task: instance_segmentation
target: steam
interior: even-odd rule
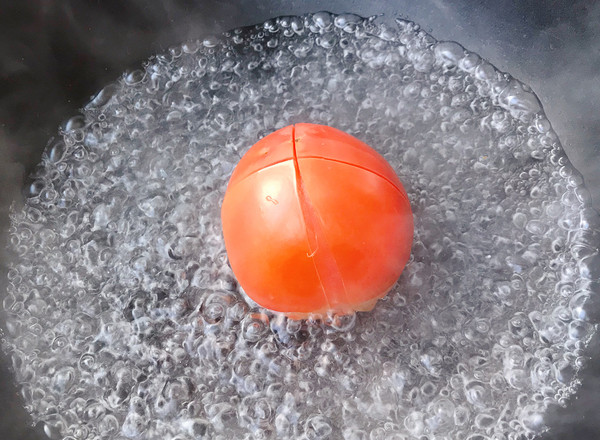
[[[496,66],[529,85],[539,97],[550,120],[573,164],[583,174],[597,210],[600,206],[600,60],[597,43],[600,39],[600,4],[581,0],[570,3],[553,2],[516,2],[500,1],[478,6],[465,1],[450,8],[446,2],[431,0],[427,6],[436,11],[432,13],[425,7],[409,7],[406,13],[410,19],[430,28],[436,38],[454,40],[487,59]],[[436,17],[445,17],[437,22]]]
[[[127,70],[138,66],[142,61],[176,43],[263,19],[270,15],[284,14],[291,8],[274,1],[275,7],[240,5],[236,7],[215,1],[189,7],[190,2],[167,0],[160,2],[130,1],[112,10],[93,2],[34,0],[20,3],[14,15],[6,6],[0,18],[0,78],[3,84],[0,95],[0,231],[7,229],[9,204],[15,199],[19,203],[22,184],[38,162],[42,151],[63,120],[76,113],[95,92]],[[403,15],[424,25],[438,38],[456,40],[531,86],[538,95],[571,160],[584,176],[598,209],[600,205],[600,141],[600,80],[597,44],[600,39],[600,5],[576,0],[564,14],[571,14],[567,21],[556,21],[557,12],[543,10],[543,3],[538,4],[539,16],[548,18],[537,30],[511,22],[501,10],[508,2],[498,2],[488,10],[478,9],[470,2],[450,8],[446,2],[432,0],[420,2],[389,2],[383,6],[388,18],[403,10]],[[600,431],[600,421],[594,416],[600,400],[600,361],[590,362],[579,397],[573,400],[568,411],[558,410],[549,422],[553,429],[544,439],[564,438],[567,433],[572,434],[582,420],[596,432]],[[337,13],[351,9],[364,15],[379,13],[378,5],[339,3],[325,6]],[[4,291],[4,244],[0,256],[0,299]],[[316,1],[304,4],[301,9],[322,9]],[[600,349],[597,337],[591,351],[597,353]],[[589,433],[581,432],[581,438],[592,437]],[[9,401],[13,398],[1,396],[0,401]],[[300,12],[296,3],[294,13]]]
[[[42,151],[57,131],[60,123],[78,112],[94,93],[129,69],[136,68],[151,55],[165,51],[169,46],[210,33],[225,31],[225,19],[235,21],[239,16],[233,6],[216,1],[204,1],[202,5],[190,6],[191,2],[169,0],[150,2],[139,0],[118,2],[112,11],[107,3],[75,1],[32,0],[18,3],[3,2],[0,17],[0,153],[0,301],[4,298],[6,290],[8,213],[12,203],[22,205],[22,188],[40,160]],[[46,439],[41,426],[30,427],[31,419],[26,413],[8,369],[9,362],[0,351],[0,401],[4,403],[0,416],[0,438],[11,440],[18,438]]]
[[[446,18],[439,27],[434,23],[433,35],[439,38],[457,40],[468,49],[473,50],[489,60],[495,65],[531,86],[540,99],[549,118],[570,160],[583,175],[596,209],[600,208],[600,56],[598,49],[600,38],[600,4],[577,0],[565,8],[564,3],[538,2],[534,13],[529,10],[518,11],[525,3],[491,2],[471,13],[459,7],[448,8],[445,3],[434,0],[433,4]],[[570,400],[567,408],[557,408],[545,416],[551,430],[541,437],[546,440],[573,438],[596,438],[600,430],[600,420],[597,416],[597,409],[600,404],[600,342],[597,334],[585,354],[590,357],[583,374],[580,391]],[[521,18],[516,18],[502,9],[507,7]],[[420,24],[429,23],[424,15]],[[470,3],[469,8],[477,7]]]

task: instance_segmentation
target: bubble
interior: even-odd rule
[[[214,36],[209,36],[205,38],[204,39],[202,42],[203,45],[208,48],[212,48],[218,45],[219,41],[219,37],[212,35]]]
[[[66,150],[66,146],[64,142],[61,140],[59,140],[54,143],[53,143],[49,149],[48,153],[48,157],[51,162],[60,162]]]
[[[269,321],[267,316],[264,314],[251,314],[246,317],[242,323],[242,335],[244,339],[250,342],[258,342],[265,335],[268,330]]]
[[[354,313],[343,315],[334,315],[329,317],[329,323],[335,330],[344,332],[351,330],[355,326],[356,320],[356,314]]]
[[[152,218],[156,217],[160,217],[164,214],[168,207],[168,203],[164,196],[158,195],[157,196],[151,197],[141,200],[138,204],[139,209],[147,216]]]
[[[592,330],[592,325],[584,321],[578,320],[574,320],[569,323],[568,329],[569,337],[573,339],[585,339],[589,335]]]
[[[496,73],[495,67],[485,61],[475,68],[475,77],[480,80],[486,81],[490,81],[495,79]]]
[[[318,12],[314,14],[313,13],[312,19],[315,25],[320,29],[326,30],[331,27],[331,26],[333,22],[331,15],[327,12]]]
[[[544,426],[544,422],[543,417],[535,407],[531,406],[528,406],[522,409],[521,416],[523,425],[529,430],[533,432],[540,432]]]
[[[102,89],[89,103],[86,108],[90,109],[94,108],[98,109],[103,107],[108,104],[111,99],[118,89],[116,84],[111,84]]]
[[[182,49],[184,53],[190,54],[194,54],[199,50],[200,46],[200,42],[196,40],[197,41],[190,41],[182,44]]]
[[[416,411],[412,411],[404,420],[404,426],[408,431],[411,435],[416,436],[420,435],[424,432],[423,413]]]
[[[526,89],[524,85],[512,79],[509,84],[499,93],[499,104],[504,108],[510,111],[512,115],[518,118],[530,117],[541,111],[541,105],[537,97],[530,91]]]
[[[435,47],[434,52],[437,60],[444,65],[448,67],[450,66],[457,65],[459,60],[463,57],[464,53],[464,48],[457,43],[453,42],[439,42]]]
[[[356,27],[363,19],[359,16],[355,14],[343,14],[335,17],[334,22],[335,26],[344,30],[347,32],[353,32],[356,28]]]
[[[474,380],[465,384],[465,396],[468,402],[469,402],[476,407],[482,408],[486,408],[491,402],[491,394],[489,390],[483,383],[476,380]]]
[[[481,61],[481,59],[477,54],[469,53],[468,53],[460,60],[459,65],[460,68],[468,72],[473,72],[474,70],[478,65]]]
[[[63,126],[63,129],[65,133],[70,133],[85,127],[86,125],[85,119],[82,115],[78,115],[72,117],[65,122]]]
[[[491,416],[487,414],[478,414],[475,419],[475,424],[479,429],[483,429],[484,430],[493,426],[496,422],[496,420]]]

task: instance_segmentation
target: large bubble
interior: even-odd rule
[[[11,246],[15,257],[4,302],[6,321],[5,349],[11,356],[15,375],[34,422],[43,422],[50,438],[81,439],[393,439],[515,439],[545,430],[544,411],[574,393],[585,347],[595,328],[585,310],[598,274],[598,224],[581,177],[570,164],[534,93],[527,87],[454,42],[438,42],[412,22],[399,20],[395,28],[352,15],[317,14],[281,18],[181,46],[155,57],[100,92],[79,115],[69,120],[45,153],[24,207],[12,211]],[[241,292],[228,265],[220,226],[220,206],[229,176],[243,153],[263,135],[298,121],[320,123],[342,129],[373,146],[389,161],[405,184],[415,215],[415,238],[412,257],[396,288],[369,313],[320,321],[292,321],[257,307]]]

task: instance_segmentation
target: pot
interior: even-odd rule
[[[583,175],[595,209],[600,208],[600,159],[598,139],[600,135],[600,52],[596,49],[600,36],[600,3],[587,1],[524,1],[516,4],[508,0],[479,2],[427,0],[420,2],[398,0],[374,2],[265,1],[261,2],[209,1],[188,2],[165,0],[150,3],[134,0],[113,5],[87,1],[31,1],[16,5],[7,0],[1,6],[0,49],[4,61],[0,71],[4,84],[0,99],[0,212],[0,228],[7,229],[8,206],[13,200],[22,204],[22,189],[31,182],[27,179],[40,161],[42,150],[56,134],[56,127],[83,106],[93,94],[128,70],[134,69],[147,58],[181,42],[264,21],[272,17],[327,10],[336,13],[350,12],[363,16],[381,15],[379,20],[393,24],[395,17],[414,21],[437,39],[456,41],[531,87],[538,97],[571,162]],[[600,349],[597,335],[587,347],[590,359],[582,374],[582,386],[566,407],[550,412],[547,419],[551,431],[541,435],[543,439],[600,438],[600,423],[595,415],[600,399]],[[8,439],[46,439],[43,426],[31,427],[6,359],[2,358],[0,390],[0,438]],[[6,271],[3,257],[3,280]]]

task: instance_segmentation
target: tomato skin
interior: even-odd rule
[[[257,142],[243,157],[232,174],[223,203],[221,213],[224,239],[231,267],[244,290],[255,302],[268,309],[283,312],[293,318],[302,318],[311,313],[321,315],[329,312],[349,313],[355,310],[370,310],[378,299],[384,296],[396,282],[409,258],[413,234],[413,220],[409,200],[399,179],[385,159],[363,142],[337,129],[315,124],[298,124],[280,129]]]

